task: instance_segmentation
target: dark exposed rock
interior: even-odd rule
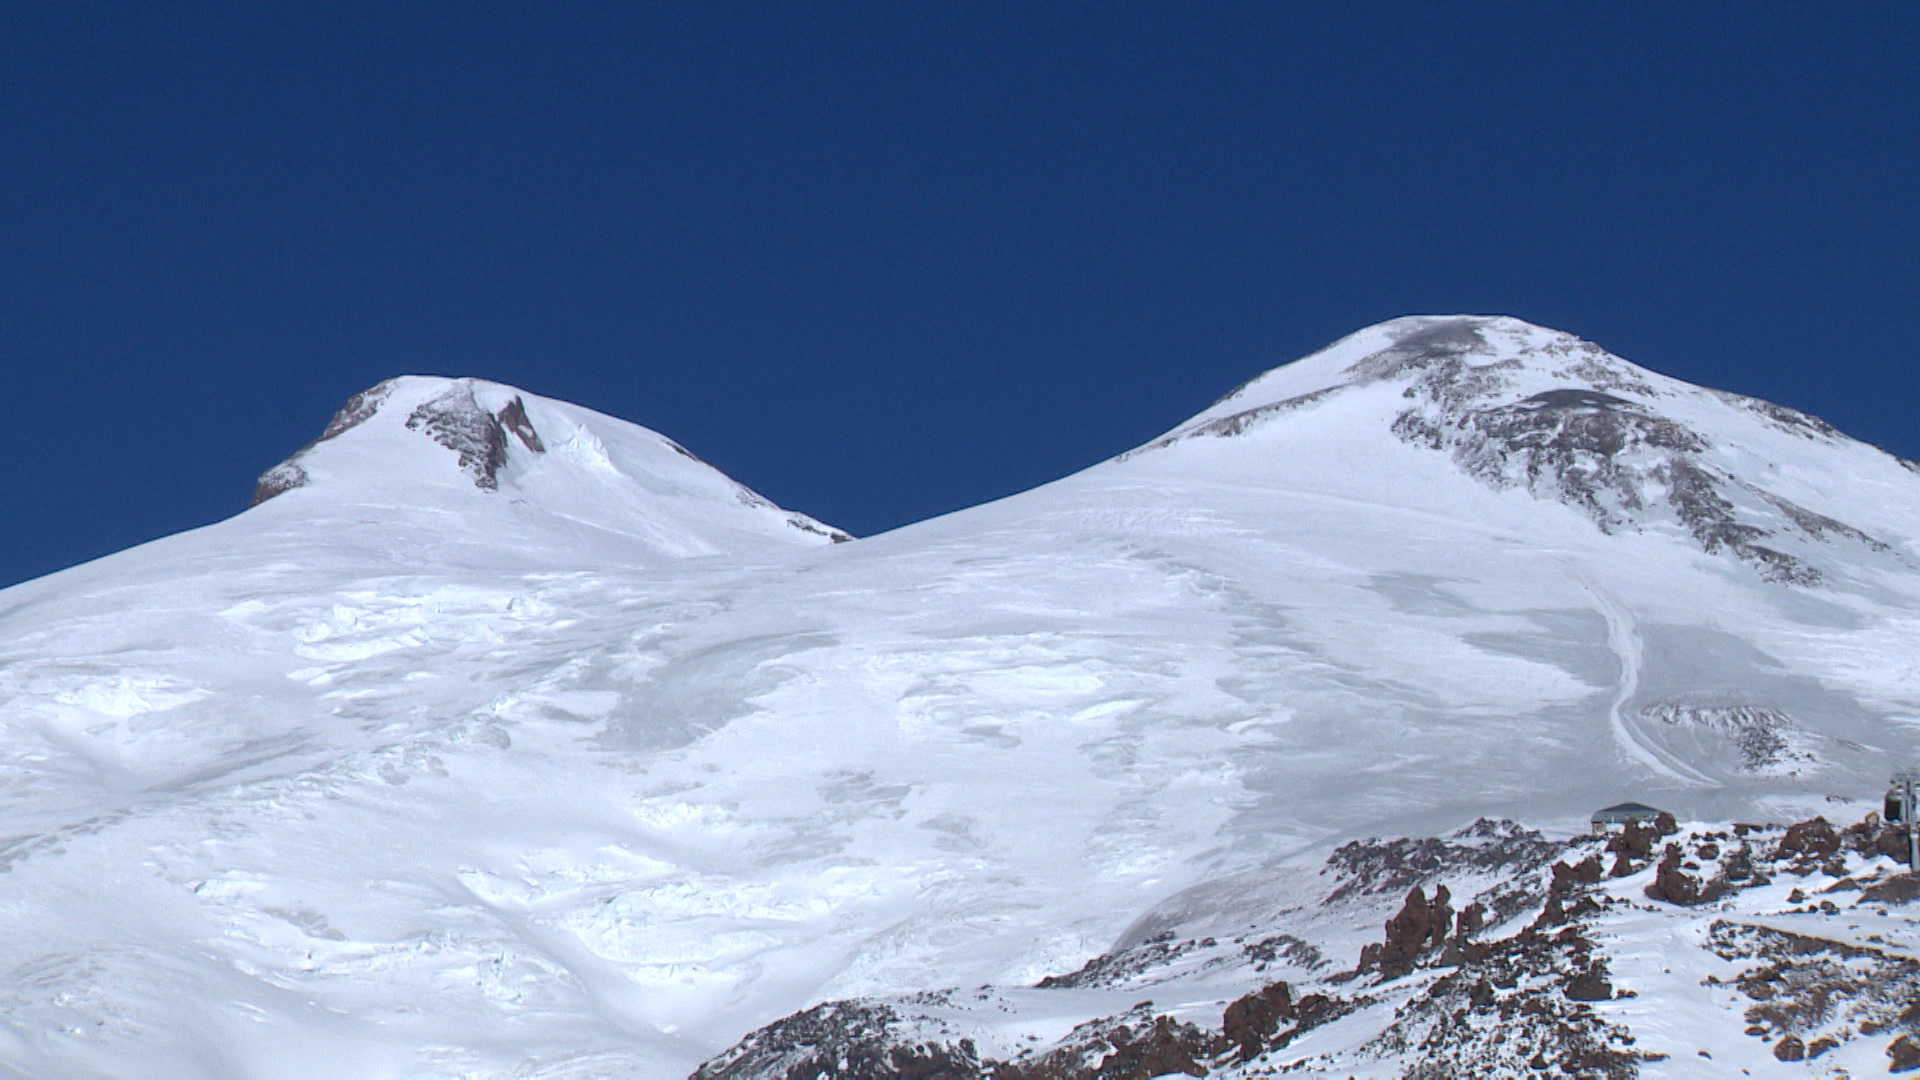
[[[1328,397],[1337,391],[1339,387],[1331,387],[1245,410],[1241,412],[1218,418],[1162,438],[1139,449],[1122,455],[1122,459],[1150,450],[1160,449],[1182,440],[1203,436],[1230,437],[1238,435],[1265,418],[1311,405]]]
[[[1239,1048],[1239,1059],[1244,1062],[1258,1055],[1277,1032],[1281,1021],[1292,1018],[1294,1012],[1290,989],[1285,982],[1276,982],[1260,990],[1249,993],[1228,1005],[1223,1016],[1222,1034]]]
[[[1604,966],[1597,964],[1588,968],[1568,981],[1563,991],[1569,1000],[1587,1002],[1609,1000],[1613,997],[1613,989]]]
[[[1625,1028],[1602,1020],[1587,1003],[1612,997],[1604,964],[1595,959],[1579,926],[1569,926],[1551,937],[1530,930],[1478,947],[1467,965],[1442,977],[1396,1012],[1393,1024],[1364,1047],[1364,1051],[1405,1061],[1400,1076],[1428,1080],[1468,1076],[1516,1076],[1531,1068],[1566,1075],[1624,1080],[1637,1076],[1643,1056],[1630,1049],[1634,1038]]]
[[[260,476],[250,506],[256,506],[282,493],[305,485],[310,478],[297,460],[318,444],[334,438],[371,418],[394,389],[394,380],[388,380],[352,396],[333,416],[318,437]]]
[[[1910,1033],[1896,1039],[1889,1045],[1887,1053],[1890,1060],[1889,1073],[1897,1073],[1913,1071],[1920,1068],[1920,1040]]]
[[[1477,933],[1486,926],[1487,909],[1484,905],[1476,901],[1460,911],[1456,919],[1455,940],[1463,940]]]
[[[1822,817],[1817,817],[1789,826],[1776,848],[1774,855],[1776,859],[1797,858],[1808,861],[1823,860],[1837,853],[1840,848],[1840,836],[1833,826]]]
[[[854,541],[855,537],[840,530],[821,526],[801,515],[795,514],[788,517],[786,522],[788,526],[807,533],[828,537],[834,544]]]
[[[1761,416],[1777,429],[1807,438],[1834,440],[1843,437],[1839,430],[1818,417],[1764,400],[1715,389],[1712,393],[1722,401]]]
[[[1813,539],[1825,540],[1830,536],[1837,536],[1860,544],[1876,552],[1890,552],[1890,546],[1853,527],[1800,506],[1782,497],[1749,484],[1741,485],[1779,510],[1794,526]]]
[[[1709,892],[1700,880],[1689,874],[1682,866],[1683,854],[1679,845],[1669,845],[1664,856],[1656,870],[1655,880],[1644,891],[1649,898],[1685,906],[1695,905],[1711,898]]]
[[[369,389],[353,395],[330,420],[316,442],[330,440],[371,418],[392,392],[395,386],[395,380],[386,380]]]
[[[1088,961],[1078,970],[1070,973],[1044,976],[1035,986],[1041,989],[1080,988],[1101,988],[1117,986],[1144,971],[1160,967],[1200,947],[1197,941],[1190,939],[1177,940],[1170,932],[1158,935],[1131,948],[1115,953],[1102,954]]]
[[[1905,873],[1867,887],[1861,891],[1860,902],[1882,904],[1911,902],[1920,899],[1920,874]]]
[[[407,428],[423,433],[457,454],[459,466],[471,476],[477,488],[497,490],[499,470],[507,461],[509,434],[533,453],[544,453],[545,447],[527,414],[523,400],[517,396],[496,415],[489,413],[474,400],[471,380],[457,380],[436,398],[415,408],[406,421]],[[352,397],[332,418],[320,436],[258,479],[252,506],[307,483],[309,478],[299,459],[315,446],[343,434],[374,416],[392,393],[396,383],[391,379]]]
[[[1551,869],[1553,875],[1550,890],[1555,893],[1565,893],[1578,885],[1599,883],[1602,875],[1602,865],[1599,858],[1595,855],[1571,866],[1563,862],[1555,862]]]
[[[1268,936],[1244,946],[1243,953],[1253,964],[1256,971],[1263,970],[1268,966],[1282,961],[1308,969],[1316,969],[1325,966],[1328,962],[1317,947],[1294,935],[1282,933]]]
[[[1038,1055],[1024,1056],[1012,1061],[987,1061],[984,1076],[996,1080],[1148,1080],[1173,1075],[1206,1076],[1210,1072],[1207,1063],[1233,1047],[1224,1035],[1204,1031],[1196,1025],[1151,1012],[1150,1003],[1143,1003],[1126,1015],[1082,1024],[1057,1047]]]
[[[1773,1053],[1777,1059],[1785,1062],[1804,1061],[1807,1054],[1804,1043],[1798,1038],[1788,1034],[1775,1045]]]
[[[768,1025],[695,1071],[690,1080],[958,1080],[979,1080],[986,1075],[970,1041],[962,1040],[953,1044],[911,1041],[896,1030],[903,1024],[900,1014],[884,1003],[856,1002],[829,1002]]]
[[[460,468],[471,476],[476,487],[488,490],[498,489],[497,473],[507,460],[506,431],[499,419],[486,411],[475,401],[470,383],[457,383],[439,396],[415,408],[406,421],[407,428],[427,435],[440,445],[456,453]]]
[[[1499,872],[1521,879],[1525,872],[1544,865],[1563,850],[1537,832],[1508,821],[1481,819],[1449,836],[1353,841],[1333,851],[1321,873],[1333,875],[1340,881],[1323,902],[1333,904],[1354,896],[1393,894],[1434,880],[1442,875]],[[1497,922],[1505,919],[1537,897],[1536,893],[1513,902],[1513,908],[1491,907]]]
[[[536,453],[545,453],[545,447],[526,414],[523,400],[517,396],[497,414],[497,419],[503,428],[517,437],[527,449]]]
[[[1418,886],[1410,890],[1402,908],[1385,923],[1385,942],[1363,946],[1357,971],[1377,971],[1387,978],[1394,978],[1409,972],[1422,954],[1445,945],[1454,923],[1448,888],[1443,884],[1437,886],[1431,901]]]
[[[1679,458],[1669,460],[1657,476],[1666,485],[1668,502],[1702,548],[1709,553],[1727,551],[1756,566],[1764,579],[1784,584],[1815,585],[1823,579],[1818,571],[1795,557],[1758,543],[1770,535],[1768,530],[1738,521],[1732,503],[1721,494],[1720,485],[1731,479],[1713,474],[1691,461]]]
[[[1604,850],[1619,856],[1611,876],[1625,876],[1621,868],[1628,860],[1646,860],[1651,858],[1654,843],[1662,836],[1656,826],[1638,822],[1629,822],[1609,838]]]
[[[305,470],[290,458],[268,470],[258,478],[250,506],[256,506],[287,491],[307,485],[309,478]]]
[[[1858,529],[1727,473],[1704,456],[1713,448],[1706,435],[1656,409],[1663,391],[1636,369],[1589,343],[1563,334],[1530,341],[1526,356],[1502,355],[1492,346],[1500,325],[1485,318],[1455,317],[1405,321],[1390,345],[1347,366],[1345,382],[1214,418],[1163,438],[1125,457],[1203,435],[1233,437],[1277,415],[1312,405],[1349,388],[1389,380],[1401,380],[1407,405],[1391,423],[1391,432],[1405,442],[1449,454],[1464,471],[1496,489],[1514,487],[1583,510],[1603,532],[1641,529],[1665,520],[1677,520],[1703,550],[1740,559],[1769,581],[1802,586],[1820,583],[1821,571],[1783,548],[1776,535],[1814,542],[1845,540],[1884,554],[1889,546]],[[1810,439],[1837,440],[1843,437],[1823,421],[1788,408],[1735,394],[1713,392],[1723,401],[1783,431]],[[1527,374],[1549,373],[1572,384],[1518,396]],[[1216,407],[1239,397],[1246,384],[1215,403]]]
[[[1709,927],[1708,948],[1723,959],[1758,962],[1742,971],[1734,985],[1755,1004],[1744,1011],[1749,1028],[1791,1035],[1803,1040],[1842,1042],[1851,1037],[1890,1030],[1920,1032],[1920,962],[1872,948],[1764,927],[1720,920]]]
[[[1214,1049],[1212,1038],[1195,1026],[1160,1014],[1145,1031],[1135,1031],[1124,1026],[1117,1028],[1109,1038],[1114,1051],[1101,1061],[1097,1071],[1090,1075],[1103,1080],[1151,1080],[1176,1073],[1199,1077],[1206,1076],[1209,1070],[1202,1062],[1211,1056]]]
[[[1726,738],[1741,754],[1741,769],[1750,772],[1769,771],[1814,764],[1817,760],[1812,754],[1795,750],[1787,737],[1797,726],[1785,711],[1774,707],[1738,701],[1672,699],[1650,704],[1640,711],[1641,717],[1671,725],[1704,729]]]

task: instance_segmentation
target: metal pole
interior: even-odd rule
[[[1915,820],[1920,807],[1920,769],[1904,768],[1895,772],[1891,779],[1890,795],[1897,795],[1897,804],[1907,841],[1907,861],[1909,873],[1920,874],[1920,823]]]
[[[1920,809],[1920,770],[1908,768],[1897,771],[1891,779],[1898,794],[1903,827],[1907,838],[1907,861],[1910,873],[1920,874],[1920,822],[1916,822],[1916,811]]]
[[[1920,828],[1915,824],[1916,809],[1920,807],[1920,799],[1916,798],[1920,784],[1913,773],[1909,770],[1904,787],[1904,801],[1903,814],[1908,840],[1908,859],[1909,873],[1920,873]]]

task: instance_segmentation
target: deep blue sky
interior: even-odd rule
[[[1503,312],[1574,331],[1659,371],[1800,406],[1905,455],[1920,456],[1914,323],[1920,304],[1920,4],[1180,3],[861,3],[491,4],[171,4],[15,3],[0,6],[0,362],[10,457],[0,477],[0,585],[240,511],[258,473],[313,436],[347,395],[394,373],[474,374],[579,403],[659,429],[780,503],[866,535],[1055,479],[1161,432],[1248,376],[1376,320],[1413,312]]]

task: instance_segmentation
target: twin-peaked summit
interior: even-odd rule
[[[1443,865],[1460,907],[1543,874],[1552,834],[1585,830],[1592,810],[1631,799],[1698,821],[1789,821],[1877,805],[1889,767],[1920,753],[1920,479],[1899,461],[1790,410],[1661,378],[1576,339],[1504,318],[1393,320],[1264,375],[1150,445],[1034,490],[853,543],[757,497],[651,430],[477,379],[400,378],[355,397],[313,444],[264,477],[261,503],[234,518],[0,591],[0,861],[9,896],[0,1074],[79,1077],[586,1076],[746,1080],[813,1074],[756,1028],[824,1040],[830,1073],[886,1015],[932,1017],[1002,1062],[1091,1032],[1154,1031],[1147,997],[1217,1031],[1228,1003],[1281,977],[1330,1001],[1353,1001],[1339,972],[1414,883],[1381,868]],[[1728,989],[1662,975],[1674,925],[1637,920],[1596,935],[1638,998],[1598,1003],[1674,1062],[1742,1040]],[[1339,865],[1373,891],[1330,909]],[[1367,1027],[1413,998],[1380,998],[1343,1031]],[[1518,1045],[1523,1027],[1492,1020],[1474,1031]],[[1382,1036],[1382,1076],[1413,1068]]]
[[[1761,400],[1681,382],[1639,367],[1575,336],[1506,317],[1410,316],[1377,324],[1255,378],[1159,439],[1122,455],[1106,469],[1171,450],[1184,480],[1306,487],[1366,500],[1471,517],[1479,499],[1420,479],[1438,456],[1482,494],[1525,496],[1550,518],[1570,509],[1600,532],[1663,535],[1781,585],[1816,585],[1850,570],[1904,559],[1900,538],[1920,535],[1920,520],[1888,492],[1920,493],[1912,465],[1847,437],[1815,417]],[[254,505],[299,488],[323,500],[484,507],[485,496],[628,535],[671,554],[722,554],[743,536],[815,544],[852,538],[805,515],[782,510],[655,431],[481,379],[401,377],[353,396],[312,443],[259,478]],[[1235,450],[1194,455],[1182,443],[1233,438]]]

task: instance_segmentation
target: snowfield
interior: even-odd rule
[[[476,379],[397,378],[354,398],[317,441],[263,476],[256,506],[232,519],[0,591],[1,1076],[76,1078],[576,1078],[781,1077],[816,1043],[756,1032],[802,1014],[856,1045],[936,1045],[1006,1063],[1080,1041],[1085,1069],[1117,1054],[1110,1019],[1220,1033],[1227,1005],[1284,979],[1290,1021],[1194,1064],[1216,1075],[1460,1075],[1476,1025],[1554,1056],[1563,1051],[1499,1004],[1527,999],[1579,1032],[1594,1075],[1872,1075],[1920,1018],[1868,1011],[1748,1023],[1741,973],[1793,953],[1782,933],[1844,944],[1867,985],[1912,977],[1916,904],[1857,900],[1904,868],[1849,845],[1838,874],[1776,851],[1791,821],[1857,822],[1920,742],[1920,477],[1910,465],[1787,408],[1674,382],[1558,332],[1499,317],[1394,319],[1260,377],[1161,439],[1041,489],[860,541],[751,493],[655,432]],[[1552,863],[1578,864],[1590,812],[1630,798],[1672,811],[1702,882],[1740,842],[1764,877],[1697,904],[1647,898],[1665,848],[1642,852],[1623,873],[1551,894],[1592,907],[1557,924],[1546,913]],[[1414,884],[1513,908],[1460,939],[1486,956],[1417,954],[1404,974],[1352,973]],[[1327,871],[1342,844],[1434,837],[1434,865],[1410,877],[1373,862]],[[1406,1037],[1415,1000],[1466,1010],[1443,1055]],[[1602,961],[1620,998],[1564,1000],[1564,980]],[[1796,1063],[1774,1056],[1783,1035],[1836,1045]],[[1837,913],[1800,900],[1848,879]],[[1472,963],[1514,982],[1481,994]],[[1301,1019],[1305,992],[1341,1016]]]

